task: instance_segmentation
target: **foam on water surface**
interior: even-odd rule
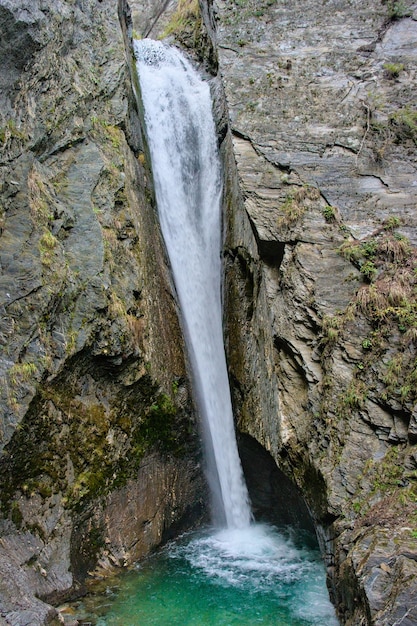
[[[100,626],[252,626],[256,624],[267,626],[337,626],[338,622],[329,599],[325,583],[324,569],[318,551],[279,532],[271,526],[254,524],[249,529],[219,532],[209,529],[203,532],[189,533],[138,565],[135,571],[121,577],[118,587],[109,588],[101,600],[87,598],[79,609],[79,615],[95,616],[95,623]]]

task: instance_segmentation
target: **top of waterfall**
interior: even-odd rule
[[[146,64],[146,65],[159,67],[160,63],[168,61],[170,57],[172,58],[172,51],[170,55],[170,48],[162,42],[151,39],[144,39],[140,40],[134,40],[134,51],[137,60]]]

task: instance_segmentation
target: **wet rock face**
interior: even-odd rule
[[[42,624],[51,614],[51,607],[34,597],[53,603],[83,588],[86,575],[100,563],[102,571],[130,563],[162,540],[169,530],[200,514],[200,497],[204,492],[198,460],[199,449],[192,398],[177,311],[153,203],[151,176],[131,79],[132,61],[125,48],[131,29],[128,7],[121,2],[119,22],[116,4],[110,0],[73,2],[4,2],[0,3],[2,81],[0,117],[0,481],[0,524],[1,614],[12,623]],[[114,513],[123,506],[124,516]]]
[[[415,244],[416,162],[415,59],[417,47],[417,27],[414,4],[367,2],[333,3],[216,1],[218,56],[230,113],[233,145],[228,137],[222,147],[228,173],[225,180],[226,232],[225,246],[227,341],[232,387],[239,428],[262,444],[283,470],[298,484],[313,514],[328,568],[331,593],[344,624],[389,624],[409,619],[412,624],[417,578],[415,555],[416,445],[415,431],[416,377],[416,255]],[[240,190],[234,178],[233,150]]]

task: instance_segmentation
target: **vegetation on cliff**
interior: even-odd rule
[[[239,426],[268,449],[280,467],[301,487],[316,521],[328,567],[330,588],[344,623],[388,624],[417,618],[411,601],[417,587],[415,562],[417,477],[416,434],[416,331],[415,106],[415,7],[407,3],[360,2],[319,6],[315,3],[262,3],[262,16],[253,17],[254,2],[218,1],[220,67],[224,77],[233,131],[233,145],[242,191],[243,216],[235,208],[228,211],[226,255],[229,356]],[[240,199],[230,177],[226,181],[228,207]]]

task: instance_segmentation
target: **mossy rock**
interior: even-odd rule
[[[145,454],[155,449],[159,454],[182,456],[195,449],[196,437],[187,411],[179,411],[170,397],[160,391],[159,386],[146,374],[123,392],[112,388],[111,374],[105,370],[95,372],[95,397],[82,394],[82,387],[88,382],[84,374],[72,372],[69,378],[64,374],[53,384],[44,386],[32,403],[30,409],[5,450],[5,454],[0,463],[0,473],[2,484],[1,503],[4,513],[16,517],[17,512],[11,504],[17,493],[29,497],[36,492],[45,499],[54,493],[62,493],[65,506],[77,509],[125,484],[137,471]],[[68,465],[72,468],[73,478],[68,478]]]

